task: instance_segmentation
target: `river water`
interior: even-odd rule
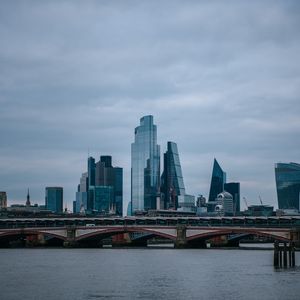
[[[273,251],[267,250],[233,250],[211,249],[141,249],[0,249],[0,300],[29,300],[68,299],[72,300],[123,299],[257,299],[300,299],[300,267],[283,270],[275,270],[272,265]],[[296,252],[296,264],[300,265],[300,253]]]

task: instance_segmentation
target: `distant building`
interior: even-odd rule
[[[208,202],[215,201],[216,197],[217,199],[218,194],[224,191],[224,185],[226,182],[226,174],[222,169],[216,159],[214,159],[213,169],[212,174],[210,189]]]
[[[27,207],[30,207],[31,205],[30,199],[29,188],[28,189],[26,204]]]
[[[100,156],[100,160],[96,163],[93,157],[88,157],[88,171],[82,174],[78,190],[76,193],[76,200],[75,209],[76,213],[89,213],[114,214],[122,216],[123,210],[123,169],[121,168],[112,166],[112,156]]]
[[[232,216],[234,211],[233,206],[233,198],[231,194],[226,191],[221,192],[223,193],[218,194],[218,195],[215,201],[216,201],[216,204],[215,211],[219,211],[221,216]]]
[[[131,201],[128,202],[127,211],[127,216],[132,216],[132,212]]]
[[[273,206],[265,205],[250,205],[246,211],[245,210],[244,215],[251,216],[262,216],[266,217],[268,216],[272,216],[274,212],[274,208]]]
[[[164,154],[164,167],[163,172],[161,178],[161,198],[163,205],[163,209],[178,209],[178,203],[184,203],[185,189],[181,167],[178,150],[177,148],[177,144],[173,142],[167,142],[167,150]]]
[[[224,186],[224,190],[231,194],[233,198],[233,213],[234,215],[239,212],[240,212],[240,183],[238,182],[231,182],[229,183],[225,183]]]
[[[157,198],[160,188],[160,147],[157,143],[157,128],[154,124],[152,115],[141,117],[139,126],[135,128],[134,135],[134,143],[131,144],[131,194],[132,212],[141,211],[152,209],[156,209]]]
[[[195,196],[191,195],[185,194],[183,198],[183,201],[178,203],[178,211],[187,212],[191,212],[195,213],[196,211],[195,200]]]
[[[5,208],[7,208],[7,193],[4,191],[0,191],[0,209]]]
[[[278,205],[279,209],[293,209],[300,210],[299,204],[300,200],[300,164],[294,163],[276,163],[275,166],[275,175],[277,191]]]
[[[46,209],[52,212],[57,213],[62,213],[63,211],[63,188],[61,187],[46,187],[45,192],[45,203]]]

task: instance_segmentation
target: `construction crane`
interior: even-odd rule
[[[259,194],[259,199],[262,206],[263,204],[262,199],[260,195]]]
[[[248,206],[247,201],[245,197],[243,197],[243,199],[245,203],[247,210],[248,208]]]

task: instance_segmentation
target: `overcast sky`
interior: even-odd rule
[[[25,203],[27,190],[29,186],[32,203],[44,204],[45,186],[64,186],[64,198],[70,210],[81,174],[85,171],[88,152],[97,159],[102,155],[113,155],[113,164],[124,168],[124,189],[125,209],[130,198],[130,146],[134,138],[134,129],[143,115],[153,114],[158,130],[158,139],[162,156],[168,140],[177,142],[187,193],[208,196],[214,156],[227,174],[227,181],[241,181],[241,198],[246,197],[249,204],[259,204],[259,194],[264,203],[277,206],[274,166],[275,161],[300,163],[300,1],[116,1],[3,1],[0,5],[0,190],[7,191],[9,204]]]

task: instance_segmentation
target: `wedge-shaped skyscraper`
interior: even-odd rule
[[[157,198],[159,194],[160,178],[160,148],[157,144],[157,127],[153,123],[153,116],[150,115],[140,118],[140,126],[136,127],[135,130],[134,143],[131,144],[131,190],[132,212],[141,211],[152,209],[156,209]]]
[[[224,188],[224,184],[226,183],[226,174],[222,169],[216,159],[214,159],[214,160],[211,183],[210,188],[209,197],[208,201],[215,201],[216,198],[219,193],[223,192]]]
[[[178,150],[177,148],[177,144],[173,142],[167,142],[167,150],[164,154],[164,166],[163,173],[161,179],[161,196],[164,209],[177,209],[180,202],[184,202],[185,192],[185,188],[182,173]]]
[[[275,166],[275,173],[277,192],[278,201],[278,205],[279,209],[295,209],[300,210],[299,204],[300,198],[300,164],[294,163],[276,163]]]

